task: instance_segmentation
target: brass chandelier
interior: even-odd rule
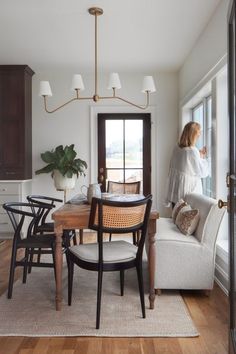
[[[82,76],[79,74],[74,75],[72,81],[72,89],[74,89],[76,94],[74,98],[71,99],[57,107],[53,109],[49,110],[47,106],[47,97],[52,95],[51,87],[50,86],[49,81],[40,81],[40,91],[39,95],[43,97],[44,101],[44,108],[47,113],[53,113],[67,105],[72,102],[78,100],[92,100],[95,102],[105,99],[116,99],[141,109],[146,109],[149,105],[149,94],[156,91],[154,81],[152,76],[144,76],[142,88],[142,92],[146,93],[146,105],[139,105],[125,99],[121,97],[116,94],[116,90],[121,88],[121,85],[118,73],[114,73],[110,74],[109,80],[108,89],[112,89],[113,93],[111,96],[99,96],[98,91],[98,75],[97,62],[98,64],[97,55],[97,17],[103,14],[103,9],[97,7],[93,7],[88,9],[89,14],[93,15],[95,18],[95,67],[94,92],[93,96],[87,97],[81,97],[80,92],[84,90],[84,86]]]

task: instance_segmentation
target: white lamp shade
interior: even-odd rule
[[[111,73],[109,78],[108,89],[119,89],[121,88],[121,84],[118,73]]]
[[[146,91],[151,92],[151,93],[156,91],[156,89],[154,81],[152,76],[145,76],[143,80],[142,89],[141,91],[145,93]]]
[[[52,93],[50,85],[48,81],[40,81],[39,94],[39,96],[52,96]]]
[[[71,87],[73,90],[77,89],[82,91],[83,89],[84,91],[84,85],[82,77],[80,74],[75,74],[72,79],[72,85]]]

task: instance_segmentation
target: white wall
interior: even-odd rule
[[[179,95],[181,102],[187,94],[204,78],[204,76],[208,74],[227,52],[227,13],[229,0],[222,0],[216,10],[210,21],[198,39],[189,55],[186,59],[179,73]]]
[[[42,98],[38,96],[38,86],[40,80],[49,80],[54,94],[52,98],[49,98],[49,107],[53,107],[62,103],[74,94],[70,89],[70,84],[73,73],[69,70],[55,70],[51,71],[37,72],[33,78],[33,188],[32,186],[33,193],[42,194],[63,198],[63,192],[56,191],[53,185],[53,181],[49,174],[34,175],[34,170],[45,166],[40,157],[40,153],[51,149],[60,144],[64,145],[74,143],[79,157],[87,161],[89,168],[85,178],[80,177],[75,190],[71,191],[68,197],[80,192],[80,185],[91,183],[96,181],[91,180],[90,160],[91,152],[91,144],[90,109],[96,105],[91,101],[85,101],[75,102],[53,114],[48,114],[44,112]],[[153,189],[155,191],[154,200],[154,204],[163,216],[166,212],[163,203],[165,195],[165,184],[171,152],[177,138],[178,108],[178,77],[176,73],[157,73],[155,77],[157,92],[151,96],[151,103],[154,113],[152,117],[153,124],[152,127],[152,157],[154,162],[153,171],[155,178]],[[134,101],[141,104],[144,102],[144,96],[140,91],[143,75],[139,74],[133,75],[121,74],[122,84],[122,89],[118,92],[123,97]],[[93,78],[89,75],[84,75],[85,86],[89,89],[83,90],[83,95],[89,96],[93,90]],[[106,88],[107,85],[108,75],[100,78],[100,87]],[[110,101],[103,101],[95,107],[100,107],[111,105]],[[110,92],[105,89],[100,89],[100,95],[108,95]],[[114,101],[114,106],[121,107],[118,103]],[[130,106],[127,106],[127,111],[130,111]]]
[[[217,125],[217,148],[216,152],[217,156],[217,174],[216,187],[217,197],[224,199],[227,193],[225,182],[225,173],[218,173],[226,168],[225,155],[227,148],[227,141],[222,142],[222,133],[226,132],[226,126],[228,125],[227,106],[225,103],[227,99],[226,95],[226,91],[221,89],[227,76],[223,74],[217,76],[217,73],[225,66],[227,58],[227,16],[229,0],[222,0],[207,26],[198,39],[189,55],[186,59],[179,73],[180,120],[179,125],[180,130],[183,125],[181,120],[185,118],[181,115],[185,112],[182,107],[195,95],[202,89],[215,77],[214,81],[217,85],[217,91],[214,93],[217,97],[216,117]],[[223,289],[227,288],[228,280],[227,267],[228,256],[227,252],[221,247],[220,242],[228,238],[228,217],[226,213],[219,232],[216,259],[216,268],[215,277],[217,282]],[[223,149],[221,148],[223,143]]]

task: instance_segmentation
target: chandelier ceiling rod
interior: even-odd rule
[[[76,97],[71,99],[54,109],[49,110],[47,106],[47,97],[52,95],[51,87],[48,81],[40,81],[40,91],[39,95],[43,97],[44,101],[44,108],[47,113],[53,113],[74,101],[79,100],[92,100],[96,102],[103,99],[117,99],[121,101],[141,109],[146,109],[149,105],[149,94],[156,91],[154,81],[152,76],[145,76],[143,80],[142,92],[146,93],[146,105],[139,105],[132,102],[121,97],[116,95],[116,90],[121,88],[120,80],[117,73],[112,73],[110,76],[108,88],[113,90],[112,96],[99,96],[98,91],[98,60],[97,37],[98,33],[97,28],[97,17],[103,14],[103,9],[96,7],[88,8],[88,12],[95,17],[95,70],[94,87],[95,91],[93,96],[87,97],[80,97],[80,91],[84,90],[84,86],[82,78],[79,74],[74,75],[72,82],[72,89],[74,89],[76,93]]]

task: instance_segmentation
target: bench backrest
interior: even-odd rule
[[[185,196],[186,202],[193,208],[199,209],[200,216],[200,220],[196,230],[194,234],[197,239],[202,243],[206,243],[210,247],[214,245],[218,234],[219,229],[223,216],[225,212],[225,209],[219,209],[216,200],[207,196],[193,193],[192,193]]]

